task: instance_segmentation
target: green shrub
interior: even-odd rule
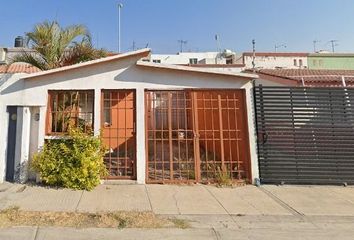
[[[45,184],[62,187],[77,189],[91,190],[100,183],[100,178],[106,175],[107,171],[104,164],[103,159],[105,151],[100,137],[90,134],[84,133],[79,129],[69,129],[69,135],[61,139],[50,140],[44,144],[43,150],[34,156],[31,167],[35,171],[39,174],[40,178]]]
[[[227,187],[232,186],[232,180],[231,175],[226,166],[224,165],[222,165],[221,168],[219,167],[218,166],[216,174],[215,179],[217,186],[222,187]]]

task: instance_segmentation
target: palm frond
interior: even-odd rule
[[[13,60],[20,61],[29,63],[42,69],[49,69],[56,68],[67,65],[90,60],[106,56],[107,52],[102,49],[96,49],[93,47],[90,34],[87,28],[83,25],[73,25],[63,28],[55,21],[46,21],[36,25],[32,32],[26,33],[28,45],[38,53],[34,55],[25,53],[20,55]]]
[[[25,52],[22,52],[22,53],[13,57],[10,61],[9,65],[20,62],[21,63],[27,63],[38,68],[42,70],[47,70],[49,69],[48,65],[44,60],[37,56],[36,56],[33,54]]]

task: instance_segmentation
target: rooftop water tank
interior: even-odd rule
[[[15,38],[15,42],[14,47],[22,47],[20,48],[24,47],[24,38],[21,36],[19,36]]]

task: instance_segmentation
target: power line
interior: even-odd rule
[[[316,53],[317,51],[316,44],[320,42],[320,40],[314,40],[313,43],[314,52]]]
[[[184,40],[180,39],[182,40],[178,40],[178,42],[180,45],[180,52],[183,52],[183,45],[186,45],[188,41]]]
[[[275,52],[277,52],[277,48],[278,49],[282,47],[286,48],[287,46],[284,44],[277,44],[279,45],[275,44]]]
[[[331,42],[332,50],[333,54],[335,51],[335,46],[338,46],[338,42],[337,44],[338,40],[331,40],[328,42]]]

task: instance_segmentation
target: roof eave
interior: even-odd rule
[[[125,53],[107,57],[102,58],[85,62],[72,65],[58,68],[40,72],[31,74],[30,74],[22,79],[26,80],[53,74],[67,71],[80,68],[89,66],[102,63],[109,62],[122,59],[129,57],[137,56],[142,55],[142,57],[146,57],[150,54],[151,50],[147,48],[139,50]]]
[[[258,78],[258,75],[254,74],[244,73],[238,73],[213,70],[196,67],[185,66],[179,65],[166,64],[147,62],[143,61],[139,61],[136,63],[138,67],[139,66],[143,67],[152,68],[163,70],[168,70],[181,71],[198,73],[207,74],[213,74],[220,75],[250,79],[254,79]]]

